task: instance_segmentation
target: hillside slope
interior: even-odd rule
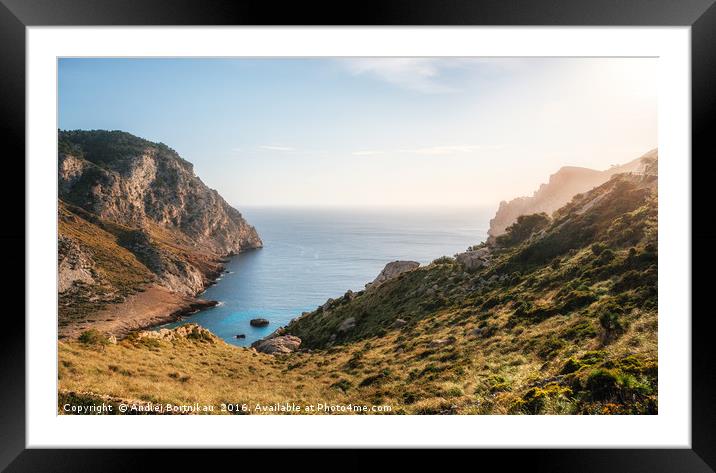
[[[454,393],[464,393],[448,402],[459,406],[474,399],[466,394],[479,392],[493,408],[506,412],[519,408],[534,412],[602,412],[656,412],[657,271],[657,201],[655,176],[618,175],[599,187],[578,197],[550,217],[520,218],[491,250],[489,265],[471,273],[453,259],[443,258],[430,265],[404,274],[371,291],[359,293],[349,301],[339,300],[292,322],[284,332],[301,338],[305,348],[321,349],[365,343],[371,351],[381,350],[385,375],[380,385],[392,385],[391,392],[414,392],[417,399],[436,395],[444,383],[457,383]]]
[[[599,171],[581,167],[567,166],[563,167],[550,177],[547,183],[541,185],[537,191],[531,196],[518,197],[507,202],[503,200],[499,205],[495,217],[491,219],[488,234],[491,240],[504,233],[508,227],[521,215],[526,215],[543,212],[549,215],[553,212],[567,203],[576,195],[587,191],[604,183],[614,175],[622,173],[639,171],[643,166],[643,158],[652,159],[658,156],[657,150],[651,150],[642,156],[623,165],[615,166],[603,171]]]
[[[166,303],[167,316],[193,307],[192,298],[220,274],[224,257],[249,249],[261,247],[262,243],[254,228],[214,190],[207,188],[193,172],[193,167],[165,145],[150,142],[120,131],[60,131],[58,139],[58,158],[59,220],[58,249],[60,317],[61,335],[75,334],[78,329],[96,325],[97,319],[117,317],[118,311],[96,315],[128,300],[130,296],[141,299],[143,305],[151,310],[152,300],[159,293]],[[144,325],[138,319],[135,328]]]
[[[602,185],[575,198],[551,217],[541,214],[521,218],[487,250],[487,265],[469,270],[452,258],[440,258],[432,264],[405,272],[369,290],[344,295],[299,318],[277,332],[302,338],[301,350],[290,354],[266,355],[247,348],[233,348],[220,341],[202,342],[125,340],[102,349],[78,342],[60,343],[60,389],[64,396],[80,396],[96,403],[98,394],[156,401],[221,403],[226,402],[313,402],[324,399],[329,402],[392,405],[392,413],[423,414],[653,414],[658,412],[657,307],[657,191],[655,175],[617,175]]]

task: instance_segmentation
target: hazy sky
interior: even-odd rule
[[[203,181],[240,209],[242,205],[451,205],[470,206],[495,205],[501,200],[531,193],[563,164],[601,169],[633,159],[657,145],[656,59],[508,58],[354,58],[350,59],[60,59],[59,64],[59,128],[64,129],[120,129],[150,140],[164,142],[193,164]]]

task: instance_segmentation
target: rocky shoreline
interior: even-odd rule
[[[219,305],[220,301],[205,299],[199,297],[199,295],[204,293],[208,288],[217,284],[219,278],[227,272],[224,264],[230,262],[232,258],[248,252],[257,250],[261,248],[247,248],[239,252],[231,252],[218,260],[220,265],[217,270],[213,271],[206,275],[207,279],[206,283],[203,288],[195,294],[193,298],[188,298],[188,301],[177,303],[175,310],[171,311],[164,316],[152,317],[150,323],[146,325],[140,326],[122,335],[112,334],[120,338],[124,338],[130,333],[136,331],[153,330],[163,325],[179,321],[185,317],[190,316],[199,312]]]
[[[222,275],[226,274],[227,270],[224,265],[238,255],[260,248],[248,248],[239,252],[232,252],[217,260],[218,266],[206,273],[204,286],[192,296],[186,296],[172,292],[165,288],[157,285],[151,286],[120,303],[114,304],[89,316],[87,320],[81,323],[64,326],[59,328],[58,339],[75,339],[80,336],[82,332],[91,329],[95,329],[120,339],[127,337],[130,333],[149,330],[154,330],[166,324],[179,321],[198,312],[217,306],[221,302],[199,297],[210,287],[216,284]]]
[[[80,322],[64,325],[59,328],[58,339],[76,339],[86,330],[94,329],[120,339],[136,331],[152,329],[164,324],[176,321],[185,316],[210,307],[216,306],[219,302],[209,300],[184,296],[171,292],[162,287],[156,285],[147,288],[143,291],[129,297],[124,301],[89,315],[86,319]]]
[[[219,268],[206,274],[206,282],[201,290],[193,296],[186,296],[174,293],[158,285],[151,286],[120,303],[115,304],[92,315],[83,323],[73,324],[59,328],[58,339],[77,338],[84,330],[95,329],[121,340],[133,332],[155,329],[163,325],[174,322],[203,310],[217,306],[220,301],[205,299],[198,296],[214,285],[225,272],[224,264],[229,261],[234,254],[221,258]]]

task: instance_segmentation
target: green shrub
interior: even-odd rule
[[[586,381],[585,386],[590,393],[592,400],[611,400],[617,396],[619,388],[619,379],[614,371],[601,368],[595,370],[590,373]]]
[[[413,392],[408,391],[403,394],[403,402],[406,404],[411,404],[415,403],[418,399],[418,395],[417,394]]]
[[[604,342],[607,343],[614,339],[624,331],[624,328],[621,322],[618,314],[611,312],[605,312],[600,315],[599,320],[600,326],[602,327],[604,334]]]
[[[597,368],[590,373],[585,382],[585,388],[587,389],[592,400],[601,401],[608,401],[624,403],[637,401],[636,400],[652,393],[653,389],[647,384],[640,382],[635,376],[616,369]]]
[[[564,341],[554,336],[553,336],[543,342],[540,347],[538,353],[539,356],[545,359],[553,358],[559,350],[563,348],[566,344]]]
[[[591,321],[582,321],[571,326],[565,330],[561,333],[561,337],[568,340],[572,340],[576,341],[585,339],[594,338],[598,334],[596,329],[594,325]]]
[[[104,334],[95,329],[92,329],[85,331],[79,336],[78,341],[86,345],[104,347],[110,343],[108,337]]]
[[[572,389],[552,383],[542,387],[536,387],[529,389],[515,405],[517,409],[530,414],[540,414],[543,410],[546,404],[550,399],[561,398],[567,399],[572,393]]]
[[[598,256],[606,249],[607,249],[606,245],[600,242],[598,242],[591,245],[591,249],[592,253],[596,256]]]
[[[563,312],[570,312],[586,306],[597,300],[597,296],[589,290],[578,289],[567,294],[561,298],[562,303],[560,310]]]
[[[561,372],[563,374],[569,374],[577,371],[584,367],[591,366],[600,363],[605,359],[606,353],[603,351],[588,351],[578,357],[569,358],[565,363]]]
[[[442,256],[432,261],[432,264],[436,265],[447,264],[452,264],[456,261],[452,258],[448,256]]]
[[[384,382],[389,378],[390,374],[390,370],[384,369],[383,371],[375,375],[369,376],[364,379],[359,383],[359,387],[365,387],[373,385],[380,384]]]
[[[497,237],[496,241],[499,246],[514,246],[527,240],[534,234],[546,228],[550,224],[550,219],[545,212],[536,214],[519,216],[515,222],[506,229],[506,233]]]
[[[489,392],[494,393],[504,391],[509,391],[511,388],[511,382],[503,376],[495,374],[488,377],[486,382]]]
[[[599,256],[596,261],[596,264],[600,265],[604,266],[603,265],[607,264],[614,259],[615,255],[615,254],[611,249],[607,248],[607,249],[603,250]]]
[[[344,392],[348,391],[352,386],[352,384],[348,381],[344,379],[340,379],[340,380],[336,382],[331,385],[331,388],[337,389]]]

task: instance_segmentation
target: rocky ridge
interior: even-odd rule
[[[537,191],[531,196],[518,197],[509,201],[502,201],[499,206],[494,218],[490,220],[490,227],[488,231],[489,242],[493,242],[496,237],[505,233],[506,229],[521,215],[528,215],[542,212],[550,214],[567,203],[576,195],[587,191],[604,183],[616,174],[628,172],[642,172],[644,165],[644,160],[656,159],[659,153],[655,148],[640,157],[623,165],[615,166],[603,171],[599,171],[581,167],[567,166],[563,167],[550,176],[547,183],[541,185]]]

